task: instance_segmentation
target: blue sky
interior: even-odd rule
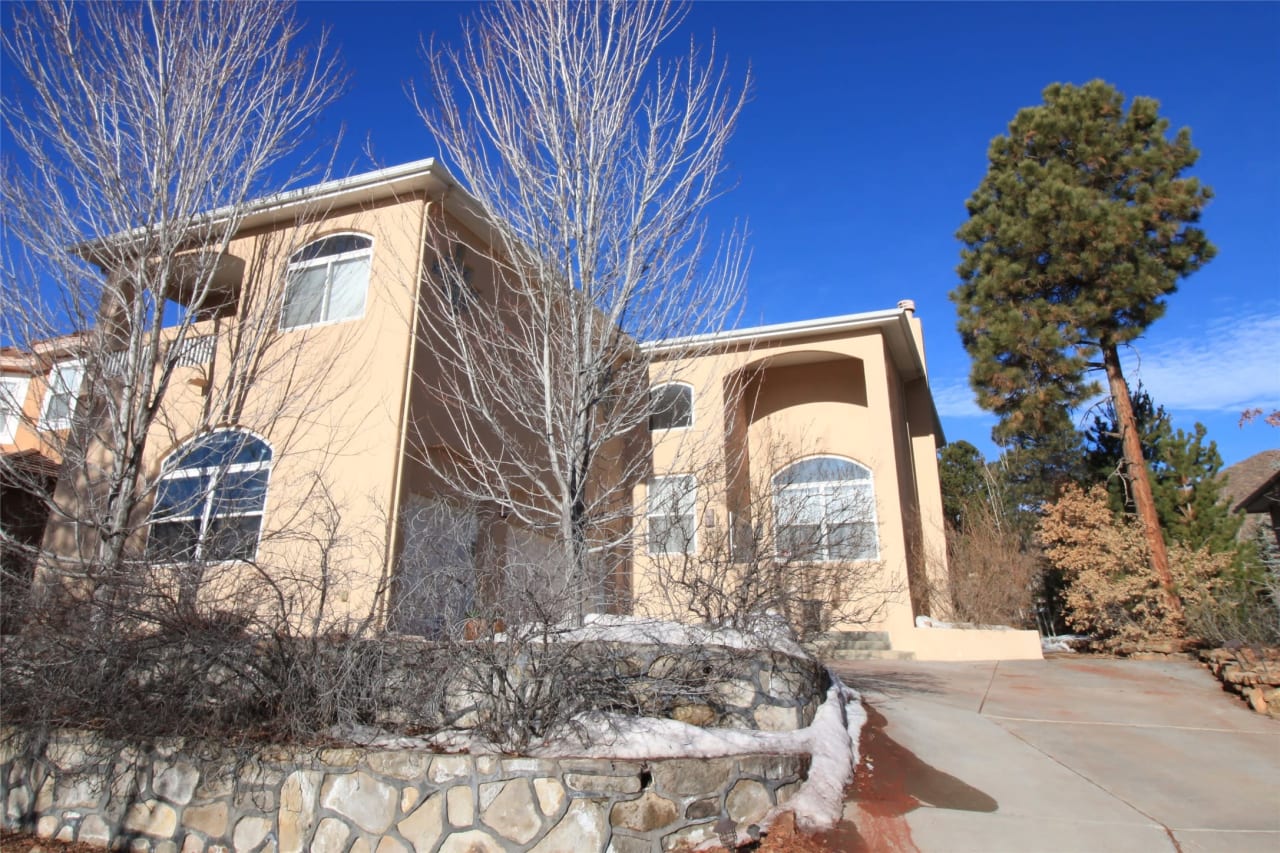
[[[1157,97],[1175,127],[1190,126],[1202,157],[1194,173],[1216,190],[1203,222],[1220,255],[1169,300],[1169,311],[1127,357],[1131,383],[1140,379],[1184,430],[1202,420],[1228,464],[1280,443],[1280,431],[1259,424],[1238,428],[1239,411],[1250,406],[1280,407],[1280,73],[1280,3],[751,3],[703,2],[693,5],[673,49],[680,52],[689,39],[716,47],[740,79],[751,67],[751,98],[730,149],[733,190],[712,210],[716,230],[747,221],[752,254],[745,324],[774,323],[894,307],[900,299],[913,298],[924,323],[933,389],[949,440],[966,439],[994,456],[988,435],[994,420],[974,406],[967,382],[968,360],[955,331],[951,302],[959,246],[953,235],[965,217],[964,202],[985,174],[987,146],[1021,107],[1038,104],[1046,84],[1104,78],[1126,94]],[[338,168],[355,172],[437,154],[404,91],[406,82],[425,79],[419,36],[455,40],[467,3],[310,3],[300,9],[315,31],[327,25],[351,75],[350,88],[315,130],[321,139],[344,130]]]
[[[1127,357],[1130,379],[1141,380],[1182,429],[1204,421],[1228,464],[1280,443],[1280,431],[1259,424],[1236,426],[1242,408],[1280,403],[1280,3],[752,3],[702,2],[693,6],[680,36],[716,48],[738,74],[753,73],[752,95],[730,149],[735,187],[715,208],[716,226],[728,228],[735,218],[748,221],[752,254],[746,323],[774,323],[892,307],[902,298],[914,299],[925,328],[932,383],[949,440],[966,439],[993,456],[988,434],[994,420],[974,406],[967,382],[968,358],[959,342],[948,293],[955,285],[958,244],[953,235],[965,217],[964,202],[984,175],[986,147],[1021,107],[1038,104],[1046,84],[1104,78],[1127,95],[1155,96],[1175,127],[1190,126],[1202,157],[1194,172],[1217,193],[1202,221],[1220,255],[1169,299],[1169,309]],[[357,159],[366,140],[383,166],[437,153],[402,91],[407,80],[423,80],[418,34],[453,40],[465,4],[309,4],[301,12],[315,24],[329,24],[352,74],[351,89],[329,116],[346,124],[345,156]]]

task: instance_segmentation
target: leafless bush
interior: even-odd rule
[[[838,625],[873,622],[900,588],[888,579],[880,556],[874,494],[868,470],[848,459],[812,453],[802,439],[767,439],[759,444],[748,468],[745,459],[718,460],[723,448],[712,448],[710,463],[705,447],[681,447],[675,474],[650,481],[644,512],[642,574],[648,593],[660,599],[656,612],[666,617],[734,628],[741,631],[771,630],[770,614],[781,616],[801,638],[808,638]],[[729,507],[727,517],[720,518],[723,504]],[[737,469],[743,476],[725,477]]]
[[[1273,530],[1263,524],[1256,532],[1257,564],[1246,567],[1220,583],[1210,598],[1188,609],[1188,624],[1191,632],[1213,646],[1247,645],[1256,646],[1280,645],[1280,550]]]
[[[442,500],[409,499],[402,510],[401,525],[407,539],[397,569],[388,623],[397,631],[421,635],[450,662],[448,716],[504,750],[515,751],[570,726],[585,712],[602,711],[661,715],[707,694],[722,671],[727,650],[715,652],[716,666],[705,664],[709,651],[696,645],[667,650],[668,654],[640,653],[635,643],[605,641],[578,623],[584,592],[568,583],[574,574],[563,569],[564,554],[548,540],[475,508]]]
[[[949,560],[949,595],[955,619],[962,622],[1020,627],[1034,626],[1035,617],[1034,603],[1042,568],[1039,554],[1025,547],[1020,534],[1002,523],[1002,519],[984,504],[972,506],[965,514],[962,529],[948,525],[946,535]]]

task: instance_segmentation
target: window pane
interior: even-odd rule
[[[848,484],[828,487],[826,518],[833,522],[855,522],[874,516],[874,507],[870,484]]]
[[[869,480],[870,476],[869,470],[858,464],[847,460],[830,457],[818,457],[797,462],[785,469],[775,477],[775,484],[780,485],[807,483],[853,481]]]
[[[657,430],[688,427],[692,422],[692,389],[686,385],[676,384],[668,384],[651,390],[651,413],[649,426],[650,430]]]
[[[179,562],[193,560],[199,537],[199,520],[187,520],[156,523],[152,524],[147,545],[147,553],[150,558],[166,562]]]
[[[328,268],[327,264],[290,272],[281,326],[286,329],[320,322]]]
[[[219,468],[237,464],[251,464],[269,461],[272,456],[271,450],[266,444],[249,433],[237,430],[221,430],[209,434],[198,440],[194,447],[185,454],[175,467],[181,469]]]
[[[654,554],[678,554],[692,552],[694,543],[694,525],[692,516],[677,516],[655,515],[648,518],[648,551]]]
[[[70,395],[64,392],[51,393],[47,400],[44,419],[49,422],[61,422],[70,420],[72,412],[72,399]]]
[[[852,560],[875,559],[877,554],[875,525],[866,521],[846,524],[833,524],[828,527],[828,538],[829,558],[837,560]]]
[[[826,502],[822,489],[815,487],[791,487],[777,491],[775,506],[777,520],[780,525],[801,524],[817,524],[821,522],[826,512]]]
[[[163,479],[159,484],[157,496],[153,513],[156,518],[193,517],[198,519],[203,513],[203,505],[207,494],[208,478],[200,476],[182,476]]]
[[[223,475],[218,485],[214,499],[213,512],[215,516],[261,512],[265,503],[268,475],[266,468],[257,470],[229,472]]]
[[[248,560],[253,558],[256,550],[261,523],[261,516],[249,516],[215,519],[211,521],[203,549],[203,559],[212,562],[237,559]]]
[[[816,524],[779,524],[777,532],[777,551],[783,559],[798,561],[812,561],[824,559],[821,538],[821,526]]]
[[[328,314],[324,319],[332,321],[355,318],[363,314],[366,294],[368,286],[370,258],[366,256],[333,263],[332,268]]]
[[[347,234],[341,234],[321,239],[307,245],[293,255],[290,260],[291,264],[345,253],[370,248],[372,244],[372,239],[361,235]]]
[[[692,476],[675,476],[656,479],[650,482],[648,492],[648,513],[653,514],[680,515],[693,515],[696,504],[696,478]]]
[[[261,440],[246,432],[235,430],[222,430],[202,436],[181,458],[176,467],[159,482],[148,551],[173,562],[196,558],[196,543],[202,539],[201,526],[208,517],[198,556],[206,561],[252,558],[256,547],[269,478],[270,448]]]

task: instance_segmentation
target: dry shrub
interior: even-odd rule
[[[1061,572],[1066,582],[1067,620],[1075,629],[1090,633],[1103,647],[1114,648],[1191,640],[1185,617],[1168,609],[1160,584],[1150,569],[1147,547],[1139,524],[1131,518],[1113,516],[1105,487],[1098,485],[1086,492],[1070,484],[1056,503],[1048,505],[1038,528],[1047,559]],[[1206,548],[1196,552],[1176,542],[1168,551],[1176,593],[1185,608],[1193,610],[1212,598],[1220,577],[1231,565],[1231,553],[1210,554]]]
[[[1240,569],[1224,580],[1213,597],[1188,611],[1188,619],[1194,633],[1211,646],[1280,646],[1280,547],[1276,543],[1274,531],[1265,524],[1256,531],[1253,550]]]
[[[1021,536],[983,503],[970,507],[960,528],[947,527],[950,596],[954,617],[959,622],[1020,627],[1034,624],[1034,600],[1041,568],[1038,554],[1025,548]]]

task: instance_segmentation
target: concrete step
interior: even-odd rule
[[[891,643],[887,632],[867,632],[836,632],[820,635],[806,644],[811,650],[828,651],[839,649],[850,650],[891,650]]]
[[[915,660],[915,652],[886,649],[869,650],[847,649],[837,649],[821,656],[823,660],[844,662],[853,661],[876,660]]]
[[[824,644],[819,642],[819,646],[839,650],[890,650],[892,647],[890,643],[886,641],[876,640],[847,640]]]

